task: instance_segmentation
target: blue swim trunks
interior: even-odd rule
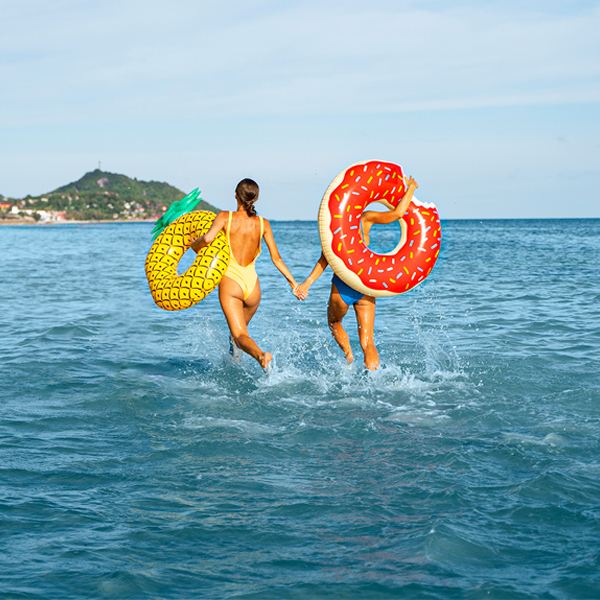
[[[332,279],[332,284],[334,284],[338,291],[342,299],[348,306],[352,306],[354,304],[364,296],[364,294],[355,290],[342,281],[335,273]]]

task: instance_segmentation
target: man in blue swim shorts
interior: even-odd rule
[[[352,362],[354,358],[348,335],[342,325],[342,321],[350,306],[353,306],[357,320],[359,340],[364,354],[364,365],[369,370],[376,370],[380,364],[379,357],[374,341],[375,297],[365,295],[353,289],[334,274],[332,280],[332,284],[327,313],[329,326],[334,338],[343,351],[348,362]],[[402,200],[395,209],[387,212],[365,211],[361,218],[362,235],[364,243],[368,246],[370,229],[373,224],[384,224],[396,221],[405,213],[412,198],[415,190],[418,186],[415,180],[411,177],[408,182],[407,191]],[[328,265],[326,258],[322,252],[320,258],[311,273],[305,281],[294,289],[294,293],[298,299],[303,300],[308,296],[308,292],[311,286],[322,274]]]

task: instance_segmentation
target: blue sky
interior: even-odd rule
[[[172,183],[186,192],[200,186],[205,199],[221,208],[233,208],[233,190],[239,178],[252,177],[262,186],[258,212],[275,219],[315,219],[321,197],[332,177],[353,162],[376,158],[399,163],[419,181],[418,199],[437,204],[442,218],[600,217],[600,1],[479,1],[393,0],[345,1],[195,0],[0,0],[0,194],[15,197],[46,192],[77,178],[101,164],[104,170]]]

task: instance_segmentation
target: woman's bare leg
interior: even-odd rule
[[[260,285],[258,283],[248,298],[244,302],[242,290],[238,283],[228,277],[223,277],[219,287],[219,300],[230,330],[232,338],[236,346],[257,360],[261,366],[266,369],[271,361],[272,357],[270,353],[262,351],[248,333],[247,325],[255,313],[259,305],[261,297]]]
[[[375,298],[368,296],[363,296],[354,306],[358,327],[358,332],[360,343],[364,353],[364,361],[365,367],[369,370],[376,370],[380,364],[378,352],[375,346],[374,340]]]
[[[348,335],[342,325],[342,320],[348,310],[348,306],[342,299],[335,285],[336,284],[332,284],[331,292],[327,312],[329,328],[332,333],[334,338],[344,353],[348,362],[352,362],[354,359]]]
[[[259,306],[261,299],[261,289],[260,284],[258,279],[257,279],[255,287],[252,293],[249,295],[244,304],[244,316],[246,325],[248,325],[256,312]]]

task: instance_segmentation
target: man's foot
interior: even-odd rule
[[[380,365],[379,361],[379,357],[378,356],[375,358],[371,358],[369,361],[366,356],[364,362],[366,369],[372,371],[377,370],[377,369]]]
[[[376,370],[380,365],[379,356],[377,351],[374,346],[370,346],[365,349],[364,354],[364,363],[367,370]]]
[[[259,363],[263,369],[269,373],[269,369],[272,359],[272,355],[268,352],[264,352],[259,359]]]

